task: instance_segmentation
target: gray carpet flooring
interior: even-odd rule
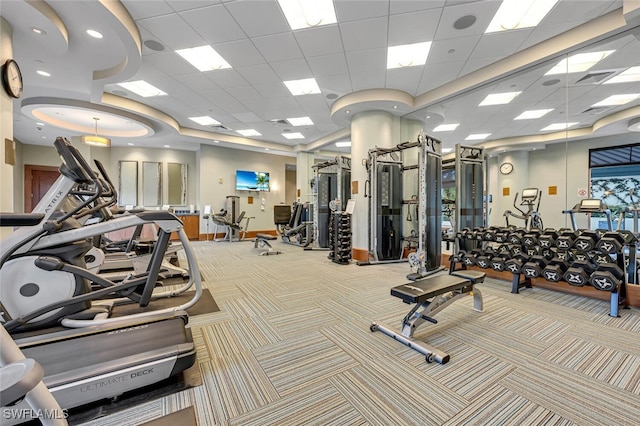
[[[636,425],[640,424],[640,309],[622,309],[620,318],[610,318],[608,302],[537,288],[522,290],[520,294],[510,294],[510,283],[491,279],[479,286],[484,297],[484,312],[473,311],[473,297],[462,298],[435,316],[438,324],[424,324],[414,336],[451,354],[451,361],[444,365],[426,363],[424,356],[379,332],[373,334],[368,327],[375,320],[397,328],[410,306],[389,294],[389,288],[406,282],[407,263],[364,266],[334,264],[327,259],[327,251],[309,251],[274,240],[274,248],[284,253],[276,256],[261,256],[249,241],[245,242],[194,242],[202,275],[221,311],[192,317],[189,323],[198,347],[198,363],[204,384],[84,424],[117,426],[141,424],[192,406],[199,425]]]

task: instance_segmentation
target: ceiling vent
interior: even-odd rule
[[[591,107],[583,111],[580,115],[596,115],[601,114],[613,108],[610,106],[604,106],[602,107]]]
[[[225,132],[232,132],[233,130],[223,125],[215,125],[210,127],[216,130],[216,131]]]
[[[268,121],[274,125],[274,126],[281,127],[286,127],[290,126],[290,123],[284,119],[273,119]]]
[[[624,69],[616,69],[612,70],[607,70],[593,71],[586,74],[576,81],[575,85],[586,85],[599,84],[620,73]]]

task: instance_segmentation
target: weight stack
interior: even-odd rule
[[[340,212],[335,212],[333,215],[332,221],[333,228],[331,234],[330,251],[329,258],[334,262],[340,264],[349,264],[351,257],[351,215]]]

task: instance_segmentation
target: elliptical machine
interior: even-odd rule
[[[194,364],[196,351],[190,331],[186,326],[188,319],[186,310],[197,302],[202,292],[197,262],[180,220],[167,211],[146,211],[89,224],[87,218],[108,206],[112,197],[106,200],[101,196],[114,190],[94,173],[80,154],[68,141],[58,137],[54,144],[63,162],[60,168],[61,175],[35,209],[42,213],[21,214],[1,213],[0,225],[19,227],[0,244],[0,319],[26,357],[35,359],[44,368],[45,376],[43,380],[62,408],[71,408],[155,383],[179,373]],[[132,227],[153,222],[159,229],[158,239],[146,273],[129,276],[117,284],[85,269],[85,255],[92,246],[93,238],[110,231]],[[160,292],[154,291],[171,232],[176,232],[182,244],[191,274],[189,282],[179,288]],[[118,317],[111,316],[114,308],[120,305],[134,303],[145,308],[152,300],[175,296],[195,285],[194,297],[177,306]],[[6,352],[0,347],[0,366],[13,362]],[[28,408],[19,405],[12,408]]]
[[[515,213],[510,210],[506,210],[503,215],[504,215],[507,227],[509,227],[509,217],[513,217],[524,221],[524,227],[528,230],[534,228],[543,229],[543,221],[538,211],[541,199],[542,193],[538,188],[525,188],[522,192],[520,207],[517,204],[518,197],[519,193],[516,193],[513,204],[514,208],[520,212],[520,214]],[[526,207],[526,211],[522,209]]]

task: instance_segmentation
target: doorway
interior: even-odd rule
[[[24,209],[25,213],[30,213],[33,209],[46,193],[60,175],[58,168],[51,166],[25,165],[24,168]]]

